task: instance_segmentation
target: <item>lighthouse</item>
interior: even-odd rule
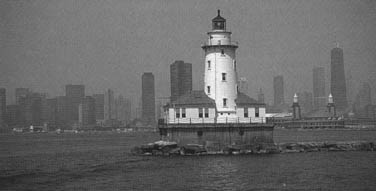
[[[237,43],[232,43],[231,38],[231,32],[226,30],[226,20],[220,14],[220,10],[218,10],[218,15],[212,19],[212,31],[208,32],[208,40],[202,47],[205,54],[204,91],[207,96],[215,101],[217,119],[224,118],[237,118],[236,111],[236,102],[238,91],[236,65],[236,50],[238,47]]]

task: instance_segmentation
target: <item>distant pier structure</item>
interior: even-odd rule
[[[244,147],[245,148],[254,146],[256,144],[274,144],[273,139],[273,133],[274,125],[266,123],[265,110],[265,103],[261,103],[239,91],[238,84],[236,53],[239,44],[231,41],[231,32],[226,30],[226,20],[221,15],[218,9],[218,15],[212,21],[212,31],[208,32],[208,40],[201,46],[205,53],[204,74],[204,85],[203,90],[194,90],[180,96],[175,100],[172,101],[164,107],[164,118],[159,120],[158,127],[163,140],[174,141],[181,145],[188,144],[197,144],[202,145],[209,149],[220,150],[232,146]]]

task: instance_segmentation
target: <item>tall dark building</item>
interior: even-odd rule
[[[279,75],[280,76],[275,76],[273,81],[274,91],[274,106],[280,106],[285,104],[284,97],[284,87],[283,76]]]
[[[78,122],[78,108],[81,101],[85,96],[85,86],[83,85],[72,85],[70,84],[65,86],[66,93],[66,97],[68,100],[69,104],[68,108],[69,112],[69,121],[74,122]]]
[[[369,83],[363,83],[357,95],[356,96],[355,102],[353,104],[353,108],[355,113],[357,117],[363,118],[367,117],[367,106],[371,105],[372,104],[371,97],[371,89]]]
[[[19,101],[22,97],[26,97],[30,92],[28,88],[16,88],[15,91],[16,104],[20,104]]]
[[[19,101],[21,118],[20,124],[27,126],[34,125],[42,125],[42,95],[38,93],[29,93],[26,97],[22,97]]]
[[[59,96],[55,99],[57,99],[57,107],[56,122],[59,128],[66,126],[68,124],[70,115],[69,106],[69,101],[67,97],[65,96]]]
[[[151,72],[147,72],[142,75],[142,120],[146,123],[150,125],[154,125],[155,123],[155,91],[154,80],[154,76]]]
[[[109,89],[105,92],[104,97],[104,120],[106,121],[110,121],[116,119],[115,101],[114,92],[110,89]]]
[[[95,100],[95,106],[96,116],[96,120],[104,120],[104,94],[94,94],[93,97]]]
[[[313,70],[313,95],[314,109],[318,110],[317,109],[326,107],[326,104],[327,96],[325,93],[325,72],[324,67],[314,67]]]
[[[6,118],[6,89],[4,88],[0,88],[0,127],[1,127],[5,124]]]
[[[192,64],[190,63],[184,63],[184,61],[179,60],[174,62],[174,63],[170,65],[170,73],[171,93],[171,102],[175,101],[178,97],[192,91]]]
[[[85,98],[82,98],[81,103],[79,106],[79,121],[81,125],[86,126],[95,125],[96,123],[96,119],[95,100],[94,98],[90,96],[86,96]]]
[[[57,125],[57,121],[58,115],[57,117],[58,111],[57,113],[58,107],[58,98],[52,98],[50,99],[45,99],[44,107],[46,115],[45,116],[45,122],[47,122],[48,126],[55,126]]]
[[[340,111],[346,109],[348,105],[347,101],[346,86],[345,74],[344,67],[344,63],[343,50],[337,46],[337,47],[332,49],[331,52],[331,93],[332,95],[338,111]]]
[[[301,108],[303,114],[306,114],[312,111],[313,107],[313,96],[311,92],[307,92],[305,91],[303,92],[298,94],[299,100],[299,104]]]
[[[6,121],[7,125],[11,127],[16,126],[19,122],[20,114],[19,105],[7,105],[7,110],[6,112],[7,116]]]

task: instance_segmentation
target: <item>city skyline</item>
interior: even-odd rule
[[[63,94],[61,87],[67,84],[84,84],[88,87],[87,94],[93,94],[110,88],[128,97],[137,98],[141,95],[139,76],[146,71],[152,71],[155,75],[156,97],[167,97],[169,91],[168,66],[175,60],[183,60],[192,64],[193,82],[193,89],[201,89],[202,73],[204,62],[201,57],[200,44],[206,40],[201,31],[208,31],[207,23],[212,16],[209,10],[213,9],[210,2],[172,2],[167,4],[162,2],[124,2],[112,1],[96,4],[85,1],[76,3],[72,1],[52,2],[47,6],[42,6],[43,1],[28,2],[14,1],[1,1],[1,7],[5,23],[1,30],[2,48],[1,55],[2,59],[1,70],[6,75],[1,75],[0,80],[4,88],[26,87],[38,92],[48,92],[53,96]],[[244,77],[249,80],[249,89],[257,89],[263,87],[266,103],[273,103],[272,76],[284,75],[286,97],[292,97],[294,92],[309,91],[312,81],[308,77],[313,67],[323,67],[329,72],[330,51],[338,41],[343,49],[345,57],[345,73],[351,71],[352,87],[357,87],[357,82],[366,82],[375,88],[376,74],[374,47],[376,27],[370,24],[376,17],[373,13],[374,2],[366,1],[314,1],[274,1],[266,2],[262,1],[231,3],[224,1],[219,8],[233,21],[228,27],[238,35],[234,41],[242,40],[238,55],[239,77]],[[13,91],[7,91],[8,96],[13,104]],[[251,97],[257,97],[257,91],[249,92]],[[67,14],[66,10],[71,10],[72,14]],[[146,56],[140,52],[149,52]],[[376,94],[373,87],[372,96]]]

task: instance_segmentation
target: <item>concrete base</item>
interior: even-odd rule
[[[160,134],[162,140],[176,142],[180,146],[192,144],[202,145],[209,152],[216,152],[225,150],[231,148],[242,150],[250,150],[261,145],[264,147],[270,146],[274,146],[273,133],[274,126],[270,124],[244,124],[238,123],[240,124],[180,124],[166,125],[168,124],[159,125]]]

